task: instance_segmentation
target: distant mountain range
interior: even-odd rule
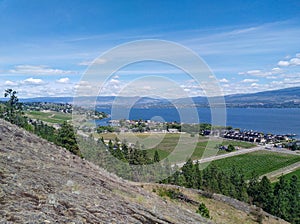
[[[276,90],[260,92],[256,93],[244,94],[239,94],[227,95],[224,97],[227,107],[291,107],[300,107],[300,87],[294,87],[292,88],[288,88]],[[105,107],[109,108],[112,104],[116,105],[114,102],[117,98],[117,104],[119,106],[131,107],[130,105],[135,101],[134,108],[164,108],[173,107],[174,104],[180,107],[191,107],[191,98],[197,107],[207,107],[209,106],[207,98],[202,96],[189,98],[183,98],[167,100],[165,99],[160,99],[145,97],[126,97],[104,96],[98,96],[97,99],[97,107]],[[19,99],[22,102],[42,102],[65,103],[73,103],[73,97],[40,97],[36,98]],[[96,97],[80,97],[80,101],[86,103],[87,105],[93,103]],[[213,97],[212,100],[217,98]]]

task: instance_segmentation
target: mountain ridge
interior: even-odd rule
[[[292,87],[289,88],[252,93],[238,94],[234,94],[223,96],[227,107],[300,107],[300,87]],[[199,96],[187,98],[168,99],[145,97],[127,97],[123,96],[119,97],[115,96],[84,96],[76,98],[79,100],[88,104],[94,105],[95,98],[96,100],[97,98],[96,105],[100,107],[111,107],[115,100],[118,99],[118,106],[127,106],[132,103],[134,103],[134,107],[141,108],[170,107],[175,107],[172,105],[176,105],[182,107],[186,106],[190,106],[191,98],[195,106],[202,107],[209,107],[209,99],[203,96]],[[20,99],[20,101],[25,103],[30,102],[42,102],[65,103],[73,103],[74,97],[38,97],[36,98],[28,98]],[[217,97],[210,97],[213,99],[222,99],[222,95]],[[0,100],[4,100],[3,98]]]

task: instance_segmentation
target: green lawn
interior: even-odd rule
[[[292,164],[296,162],[300,161],[300,156],[273,152],[262,151],[259,151],[246,154],[236,156],[223,159],[211,162],[216,165],[222,169],[228,171],[234,166],[242,170],[246,178],[251,177],[252,172],[256,172],[257,175],[262,175],[273,171]]]
[[[42,121],[55,124],[55,123],[60,124],[61,124],[65,121],[71,120],[72,118],[71,114],[67,114],[59,112],[51,112],[33,111],[27,111],[26,114],[29,118],[37,119]]]
[[[103,136],[103,138],[107,140],[111,139],[114,140],[117,136],[121,140],[126,139],[126,138],[130,139],[130,135],[134,135],[138,138],[145,142],[149,145],[154,142],[158,142],[160,143],[152,147],[148,147],[148,153],[151,158],[154,154],[155,150],[157,150],[161,159],[167,157],[174,149],[178,143],[180,134],[169,134],[171,133],[163,134],[155,134],[150,137],[152,138],[146,138],[149,137],[149,133],[134,133],[136,134],[129,133],[121,134],[119,135],[115,133],[107,133],[105,134],[96,134],[95,137],[99,137]],[[207,146],[208,142],[208,137],[199,136],[197,144],[195,149],[192,155],[192,160],[200,159],[202,156],[205,149],[213,151],[216,145],[218,145],[222,139],[217,139],[211,141],[209,146]],[[224,140],[223,138],[222,145],[229,146],[227,145],[231,144],[238,147],[245,148],[250,148],[255,146],[255,144],[245,142],[229,140]],[[183,134],[182,137],[188,141],[191,139],[189,134]],[[226,151],[218,151],[217,154],[222,154],[227,153]],[[175,157],[178,158],[182,158],[179,151]],[[197,140],[197,137],[192,138]]]
[[[172,134],[169,135],[166,135],[166,136],[161,143],[152,149],[150,150],[149,150],[151,155],[157,149],[160,156],[160,158],[165,158],[175,147],[178,142],[179,134],[176,138],[176,135]],[[221,140],[212,140],[210,144],[211,145],[206,146],[208,142],[207,138],[200,138],[192,155],[192,159],[194,160],[199,159],[202,157],[203,153],[207,147],[207,151],[208,150],[214,150],[215,146],[219,144]],[[242,142],[229,140],[222,141],[222,145],[226,145],[227,146],[230,144],[243,148],[250,148],[255,147],[255,144],[250,143],[246,142]],[[226,151],[218,151],[217,154],[222,154],[227,153]]]

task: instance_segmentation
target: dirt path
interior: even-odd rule
[[[300,168],[300,162],[299,162],[292,164],[288,166],[284,167],[269,173],[265,174],[260,177],[260,179],[264,176],[268,177],[268,178],[271,182],[275,182],[281,175],[284,175],[292,172]]]
[[[272,152],[282,153],[287,154],[291,154],[300,156],[300,154],[294,151],[287,150],[283,149],[271,148],[273,149],[266,149],[265,146],[257,146],[257,147],[246,149],[240,149],[240,150],[229,153],[219,155],[208,157],[199,160],[195,160],[192,162],[196,163],[197,161],[200,163],[212,162],[212,161],[226,158],[249,153],[262,150]],[[186,163],[184,162],[182,163],[177,164],[177,166],[181,167]],[[288,171],[290,166],[286,166],[288,167],[282,168],[283,169],[287,168],[285,172],[289,173]],[[295,169],[297,169],[299,166],[300,168],[300,161],[298,165]],[[278,172],[281,172],[279,169]],[[294,165],[293,163],[291,166]],[[291,172],[295,170],[290,171]],[[274,172],[276,172],[275,170]]]
[[[204,163],[229,157],[235,156],[252,152],[262,150],[264,150],[264,148],[263,146],[259,146],[257,147],[256,147],[248,149],[243,149],[229,153],[225,154],[219,155],[208,157],[199,160],[195,160],[192,162],[197,163],[195,162],[199,161],[199,163]],[[182,163],[177,164],[178,167],[181,167],[186,163],[184,162]]]

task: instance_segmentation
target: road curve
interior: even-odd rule
[[[197,161],[200,163],[212,162],[212,161],[226,158],[243,154],[245,154],[253,152],[262,150],[272,152],[283,153],[287,154],[291,154],[300,156],[300,154],[294,151],[290,151],[290,150],[274,148],[270,149],[266,149],[265,146],[257,146],[257,147],[246,149],[240,149],[240,150],[225,154],[208,157],[199,160],[195,160],[192,162],[196,163]],[[186,162],[183,162],[175,165],[179,166],[177,167],[182,167],[185,163]],[[279,170],[278,172],[280,172]]]
[[[265,176],[272,182],[276,181],[281,175],[284,175],[292,172],[300,168],[300,162],[296,162],[296,163],[290,165],[279,169],[263,175],[259,177],[261,178],[260,179],[264,176]]]
[[[207,157],[199,160],[195,160],[192,162],[196,163],[198,161],[200,163],[204,163],[229,157],[235,156],[252,152],[262,150],[264,150],[264,146],[257,146],[257,147],[246,149],[240,149],[240,150],[225,154],[213,156],[211,157]],[[177,167],[182,167],[185,163],[186,162],[183,162],[175,165],[179,166]]]

